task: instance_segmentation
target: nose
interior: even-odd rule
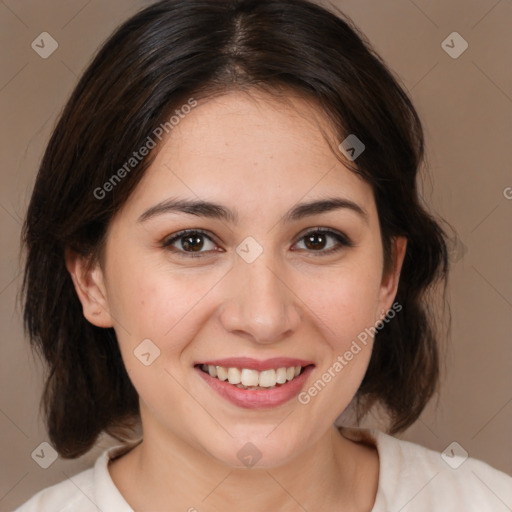
[[[245,337],[254,342],[268,344],[277,342],[290,336],[297,328],[301,320],[300,300],[286,281],[283,267],[277,264],[275,259],[269,257],[265,251],[254,261],[248,264],[239,257],[234,268],[228,275],[228,280],[225,284],[227,298],[222,305],[220,318],[224,328],[230,333]]]

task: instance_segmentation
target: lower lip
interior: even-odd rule
[[[245,390],[228,383],[227,381],[222,381],[217,378],[212,377],[207,373],[203,372],[198,366],[194,368],[209,386],[221,396],[237,406],[249,409],[271,408],[283,404],[299,394],[314,366],[309,364],[299,376],[286,383],[267,390],[263,389],[257,390]]]

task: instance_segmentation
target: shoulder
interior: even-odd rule
[[[94,467],[70,477],[64,481],[41,490],[13,512],[93,512],[113,510],[117,512],[133,512],[122,496],[112,480],[108,468],[108,461],[119,456],[131,448],[124,445],[112,447],[104,451],[96,460]]]
[[[75,511],[77,512],[98,510],[93,501],[90,501],[89,496],[94,497],[94,486],[93,467],[52,486],[46,488],[38,492],[27,501],[14,511],[17,512],[44,512],[48,511],[57,512],[68,512]]]
[[[379,487],[375,506],[372,512],[379,512],[383,510],[396,510],[420,512],[435,510],[464,510],[468,512],[477,511],[510,512],[512,505],[512,477],[494,468],[485,462],[469,457],[457,446],[447,450],[443,454],[414,443],[396,438],[378,430],[370,429],[344,429],[342,434],[354,440],[358,439],[373,443],[377,447],[380,461]]]

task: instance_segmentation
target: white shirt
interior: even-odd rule
[[[395,438],[378,430],[342,427],[343,435],[355,441],[369,442],[377,448],[379,456],[379,480],[376,500],[371,512],[452,512],[456,511],[471,512],[510,512],[512,508],[512,477],[479,460],[468,458],[456,469],[450,466],[439,453],[413,443]],[[104,451],[97,459],[93,467],[78,474],[67,480],[42,490],[18,508],[16,512],[133,512],[111,479],[108,469],[108,458],[123,447],[118,445]],[[452,466],[464,459],[457,459],[457,452],[449,452],[448,460]]]

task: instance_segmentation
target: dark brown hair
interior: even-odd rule
[[[48,373],[42,402],[50,439],[62,458],[75,458],[90,450],[101,431],[123,440],[140,420],[137,394],[125,370],[113,328],[97,328],[84,318],[81,305],[64,262],[66,246],[94,260],[101,253],[107,228],[113,216],[127,200],[155,156],[156,148],[100,198],[94,193],[118,171],[168,117],[189,98],[199,99],[236,89],[260,89],[277,96],[293,92],[313,100],[321,113],[331,122],[339,143],[352,133],[365,143],[365,151],[352,163],[334,148],[343,162],[372,186],[379,216],[386,267],[392,261],[391,238],[403,234],[408,242],[396,299],[403,308],[377,335],[368,369],[356,396],[359,419],[375,402],[384,405],[391,419],[391,434],[412,425],[436,390],[439,378],[438,336],[429,309],[428,293],[437,282],[447,283],[448,257],[444,231],[423,206],[417,187],[417,174],[424,157],[424,140],[421,122],[406,93],[350,19],[305,0],[171,0],[155,3],[124,23],[103,46],[85,72],[68,101],[49,142],[38,173],[23,231],[27,259],[23,285],[25,327],[32,343],[47,363]]]

